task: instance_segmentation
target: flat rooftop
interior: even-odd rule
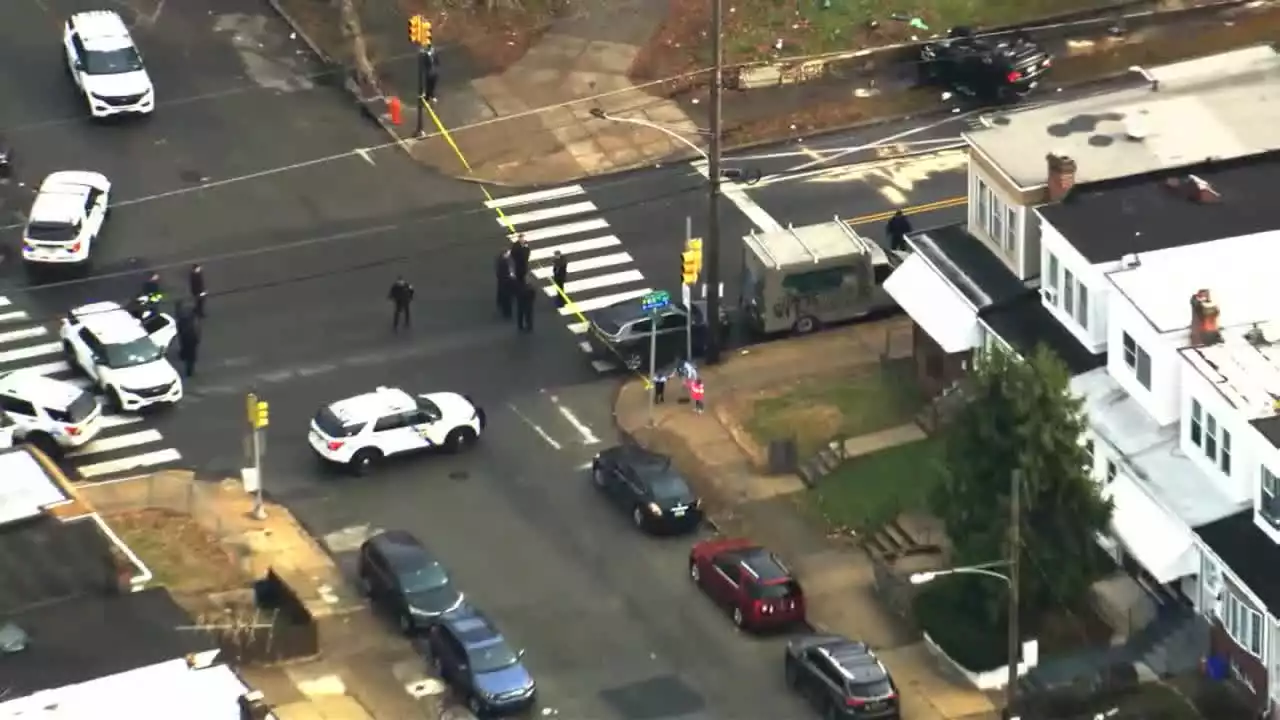
[[[744,242],[766,266],[776,269],[815,264],[830,259],[853,255],[877,254],[878,244],[863,237],[842,221],[834,220],[828,222],[761,233],[753,232],[744,237]],[[883,250],[878,253],[883,257]]]
[[[1081,344],[1044,306],[1038,289],[1026,289],[1021,295],[979,311],[979,317],[993,333],[1003,340],[1023,357],[1029,356],[1042,346],[1053,352],[1063,363],[1073,376],[1083,374],[1106,365],[1107,354],[1094,354]]]
[[[1215,481],[1203,472],[1179,448],[1179,429],[1176,423],[1164,426],[1155,423],[1137,401],[1127,394],[1103,367],[1072,378],[1070,385],[1072,392],[1083,400],[1083,410],[1092,430],[1118,449],[1136,470],[1140,481],[1164,507],[1192,528],[1203,526],[1240,511],[1242,506],[1219,489]]]
[[[1091,264],[1114,262],[1126,255],[1146,253],[1280,228],[1280,206],[1272,189],[1280,184],[1280,151],[1266,154],[1103,182],[1073,190],[1064,201],[1036,209],[1044,220],[1060,232]],[[1209,195],[1200,195],[1198,187],[1207,187]]]
[[[906,239],[908,246],[927,259],[930,265],[942,275],[979,311],[987,307],[999,304],[1025,293],[1027,286],[962,224],[953,224],[919,231],[908,235]]]
[[[100,596],[117,586],[111,551],[111,544],[91,516],[65,521],[49,516],[41,516],[0,526],[0,621],[6,615],[21,612],[30,608],[86,596]]]
[[[1108,272],[1109,281],[1161,334],[1188,330],[1191,322],[1190,297],[1201,289],[1209,290],[1220,309],[1219,326],[1224,330],[1235,327],[1245,328],[1255,323],[1265,323],[1280,317],[1280,292],[1276,292],[1275,268],[1280,266],[1280,229],[1140,254],[1138,266]]]
[[[1277,416],[1276,404],[1280,399],[1280,324],[1272,322],[1221,329],[1222,342],[1211,345],[1184,348],[1180,352],[1189,365],[1209,381],[1231,405],[1251,420]]]
[[[1197,534],[1265,606],[1273,614],[1280,613],[1280,575],[1274,571],[1280,561],[1280,549],[1254,522],[1252,508],[1219,519],[1215,522],[1196,529]]]
[[[1280,55],[1268,44],[1146,69],[1159,86],[1153,90],[1150,83],[1040,107],[995,114],[988,121],[988,126],[965,134],[967,141],[1022,189],[1040,188],[1047,181],[1046,154],[1050,152],[1072,158],[1077,162],[1076,184],[1085,184],[1191,165],[1211,160],[1225,160],[1280,149]]]
[[[0,627],[11,624],[22,630],[28,637],[26,649],[0,654],[0,677],[9,699],[21,698],[45,690],[78,684],[216,649],[216,644],[206,634],[184,629],[194,622],[162,587],[114,596],[88,596],[42,605],[20,613],[0,615]]]

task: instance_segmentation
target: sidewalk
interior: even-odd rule
[[[997,716],[997,710],[984,693],[942,672],[919,637],[909,632],[876,596],[874,568],[860,548],[829,538],[798,508],[807,489],[798,477],[760,475],[717,412],[695,415],[684,404],[668,403],[657,407],[652,428],[649,424],[648,396],[642,382],[632,381],[621,389],[614,409],[619,428],[640,443],[669,454],[699,487],[718,529],[725,534],[748,534],[774,549],[793,564],[805,585],[810,620],[817,630],[835,632],[867,641],[880,655],[901,688],[903,716],[918,720],[983,720]],[[826,332],[809,338],[766,344],[703,371],[712,411],[718,398],[777,381],[771,378],[787,371],[795,379],[807,359],[864,353],[866,361],[875,361],[880,348],[875,341],[882,330],[868,328],[864,338],[858,328]],[[865,454],[915,437],[909,430],[897,429],[849,442],[849,450]],[[898,356],[902,349],[896,341],[889,349],[890,356]]]
[[[205,512],[198,518],[201,523],[217,523],[218,530],[235,552],[250,577],[263,577],[271,568],[298,593],[318,624],[321,652],[318,657],[277,666],[247,666],[236,668],[250,686],[262,691],[280,720],[390,720],[439,719],[445,686],[426,675],[426,663],[408,643],[372,612],[365,601],[352,589],[331,558],[284,507],[267,502],[267,519],[261,522],[251,519],[253,502],[237,481],[227,480],[219,486],[199,484]],[[125,493],[146,493],[146,483],[121,483],[80,488],[88,501],[110,507],[123,504]],[[190,472],[168,471],[159,474],[177,482],[197,483]]]

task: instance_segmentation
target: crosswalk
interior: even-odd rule
[[[558,311],[570,332],[579,338],[579,346],[585,353],[591,350],[583,336],[588,332],[587,324],[578,315],[623,301],[639,298],[652,290],[630,254],[623,248],[621,240],[611,232],[610,226],[581,185],[568,185],[528,193],[497,198],[486,202],[486,207],[500,212],[499,225],[522,235],[529,245],[533,276],[541,283],[548,298],[554,298],[557,294],[552,282],[551,260],[557,251],[568,259],[568,278],[564,290],[572,302]],[[591,361],[593,368],[602,373],[613,371],[620,366],[616,363],[597,359]]]
[[[175,448],[166,447],[164,438],[158,430],[147,428],[143,417],[135,414],[109,414],[104,414],[101,433],[93,440],[73,451],[68,452],[63,460],[64,468],[73,479],[96,482],[163,468],[179,462],[182,456]],[[62,347],[53,323],[34,318],[6,297],[0,296],[0,374],[19,370],[38,373],[89,388],[91,384],[89,380],[75,371],[63,358]]]

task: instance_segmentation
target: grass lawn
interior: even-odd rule
[[[114,514],[106,518],[108,524],[154,574],[154,583],[165,586],[175,593],[192,593],[222,591],[246,586],[246,579],[232,556],[219,542],[217,537],[198,523],[189,515],[159,508],[148,508],[140,510]]]
[[[848,460],[821,481],[815,490],[807,495],[814,510],[822,516],[833,529],[852,529],[875,528],[891,520],[905,510],[925,508],[929,494],[942,477],[938,464],[943,448],[943,439],[936,435],[920,441],[889,448]]]
[[[772,440],[795,437],[801,458],[808,457],[823,444],[837,437],[851,437],[889,428],[911,421],[921,404],[921,398],[910,376],[910,360],[905,360],[886,365],[877,365],[829,378],[805,380],[777,392],[759,397],[750,403],[743,425],[762,447]]]

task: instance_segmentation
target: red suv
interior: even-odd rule
[[[729,607],[734,624],[741,628],[756,629],[786,627],[805,622],[805,604],[801,586],[785,565],[770,551],[746,539],[713,539],[697,544],[691,550],[689,561],[690,578],[721,606]]]

